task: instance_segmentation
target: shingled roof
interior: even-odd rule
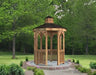
[[[54,17],[48,16],[45,18],[52,18]]]
[[[44,24],[39,26],[34,29],[39,28],[65,28],[59,25],[57,25],[53,23],[46,23]]]
[[[54,24],[53,17],[49,16],[48,15],[45,19],[45,23],[44,24],[39,26],[33,29],[42,28],[62,28],[67,29],[61,26],[56,24]]]

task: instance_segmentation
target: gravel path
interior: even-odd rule
[[[45,75],[88,75],[85,73],[81,73],[75,69],[74,68],[70,68],[66,70],[44,70]]]
[[[70,69],[62,70],[44,70],[45,75],[88,75],[85,73],[81,73],[77,70],[74,68],[68,68]],[[33,72],[31,71],[26,70],[25,73],[25,75],[33,75]]]
[[[33,72],[31,71],[26,70],[25,73],[25,75],[33,75]]]

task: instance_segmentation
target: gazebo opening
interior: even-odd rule
[[[48,15],[45,19],[45,24],[41,25],[38,27],[37,27],[33,30],[34,32],[34,63],[37,64],[43,64],[48,65],[48,62],[57,61],[57,65],[61,64],[62,63],[64,64],[65,47],[65,37],[64,33],[66,30],[66,29],[58,25],[54,24],[53,18],[49,16]]]

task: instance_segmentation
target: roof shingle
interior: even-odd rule
[[[34,29],[39,28],[65,28],[59,25],[57,25],[53,23],[46,23],[44,24],[39,26]]]

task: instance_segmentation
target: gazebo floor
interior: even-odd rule
[[[39,64],[37,65],[33,62],[35,61],[30,61],[26,63],[27,66],[40,68],[40,69],[51,70],[58,70],[67,69],[73,64],[71,62],[65,61],[65,63],[63,64],[57,65],[57,61],[50,61],[52,62],[48,61],[48,65],[47,66],[43,64]]]

